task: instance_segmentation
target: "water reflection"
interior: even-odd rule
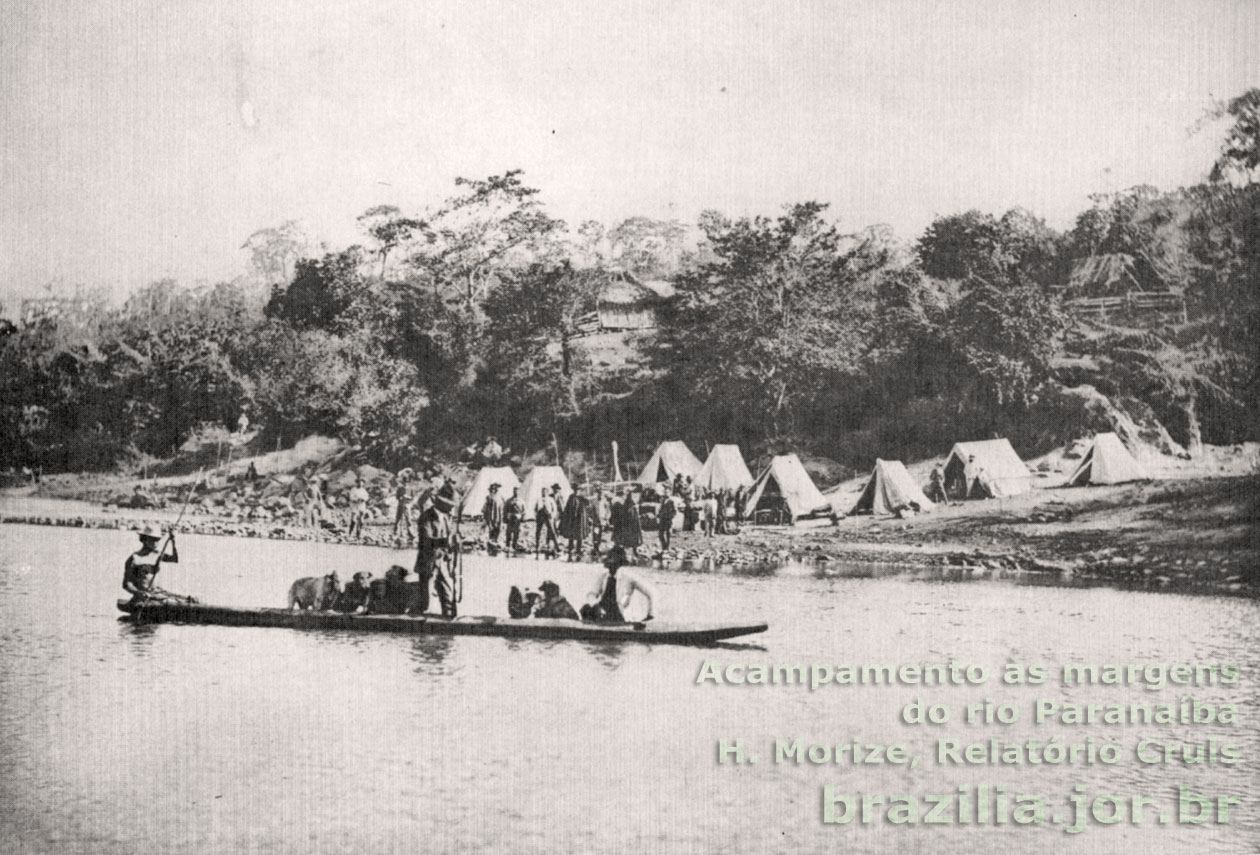
[[[118,618],[119,635],[127,644],[127,648],[130,653],[147,658],[152,654],[154,641],[159,628],[157,624],[138,622],[127,616]]]
[[[627,645],[622,642],[584,642],[583,646],[593,659],[610,672],[616,671],[622,665]]]
[[[415,673],[425,675],[445,675],[452,672],[447,663],[455,641],[453,636],[445,635],[419,635],[413,641],[411,651],[411,660],[416,663]]]
[[[746,564],[732,565],[731,570],[732,574],[739,577],[750,578],[763,578],[776,576],[780,565],[770,564],[759,563],[755,564]]]

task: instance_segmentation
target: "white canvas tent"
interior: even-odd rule
[[[719,444],[714,446],[699,473],[694,479],[697,486],[704,490],[735,490],[741,487],[751,486],[755,481],[745,462],[738,445],[730,444]]]
[[[695,477],[703,466],[683,441],[667,441],[660,444],[636,480],[639,483],[651,485],[659,482],[672,480],[677,474]]]
[[[559,484],[561,488],[561,493],[558,501],[561,511],[567,498],[573,491],[569,481],[562,468],[558,466],[537,466],[527,474],[522,488],[521,497],[525,507],[525,520],[533,520],[535,516],[535,509],[544,489],[550,489],[554,484]]]
[[[921,512],[930,510],[935,506],[925,495],[907,471],[901,461],[888,461],[877,459],[871,475],[851,513],[892,514],[915,503]]]
[[[1067,482],[1069,486],[1103,485],[1150,479],[1149,473],[1130,453],[1115,432],[1097,433],[1091,446]]]
[[[816,487],[796,454],[774,456],[766,469],[757,479],[750,493],[745,509],[745,518],[753,518],[757,510],[771,509],[782,500],[790,511],[793,520],[816,513],[830,511],[830,503]]]
[[[944,477],[947,490],[968,498],[1008,497],[1028,492],[1032,489],[1032,475],[1006,438],[956,443],[945,465]]]
[[[460,516],[466,519],[480,518],[491,483],[497,483],[501,485],[499,492],[505,499],[511,495],[513,489],[521,486],[519,479],[510,467],[483,467],[477,474],[464,495],[460,505]]]

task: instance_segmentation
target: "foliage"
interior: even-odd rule
[[[1208,182],[1169,194],[1146,187],[1096,197],[1065,235],[1018,207],[998,216],[974,210],[939,217],[909,246],[883,227],[843,232],[816,201],[790,205],[777,217],[701,214],[694,230],[675,221],[632,216],[608,227],[589,220],[570,234],[517,169],[483,179],[458,179],[452,195],[412,215],[390,204],[371,207],[358,218],[367,245],[317,251],[296,222],[259,230],[245,242],[251,272],[237,280],[192,289],[166,279],[139,289],[117,308],[89,292],[28,302],[0,330],[0,464],[66,469],[106,468],[129,458],[168,455],[205,422],[232,427],[243,408],[267,438],[287,442],[315,432],[341,436],[383,463],[408,462],[423,448],[461,445],[490,431],[515,448],[539,447],[551,438],[592,445],[617,438],[626,454],[668,438],[795,446],[865,469],[872,454],[918,458],[958,440],[1003,433],[1033,445],[1060,440],[1081,420],[1083,398],[1064,386],[1092,386],[1135,412],[1152,413],[1178,437],[1232,442],[1260,437],[1260,184],[1260,89],[1221,105],[1215,114],[1232,122]],[[1171,285],[1184,286],[1190,317],[1146,322],[1142,330],[1068,319],[1055,296],[1077,260],[1111,253],[1146,258]],[[658,307],[659,329],[635,342],[641,362],[609,366],[586,325],[605,285],[618,272],[672,280],[677,294]]]
[[[770,437],[791,431],[795,414],[816,390],[819,372],[845,372],[855,367],[865,316],[848,297],[858,282],[856,251],[843,249],[840,231],[822,217],[827,206],[812,202],[791,206],[777,219],[758,217],[731,221],[713,211],[701,216],[701,226],[714,260],[677,279],[679,302],[667,316],[662,357],[672,383],[714,411],[716,425],[732,426],[738,413],[748,427],[740,433],[755,431]]]

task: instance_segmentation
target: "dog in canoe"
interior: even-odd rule
[[[344,588],[335,571],[325,576],[300,578],[293,583],[288,593],[288,608],[293,609],[324,611],[333,608]]]

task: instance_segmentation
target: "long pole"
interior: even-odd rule
[[[168,533],[166,541],[159,552],[158,558],[155,564],[154,578],[160,570],[162,557],[164,556],[173,538],[174,533],[182,520],[194,493],[204,474],[204,469],[199,469],[197,477],[194,481],[187,495],[181,511],[172,527]]]

